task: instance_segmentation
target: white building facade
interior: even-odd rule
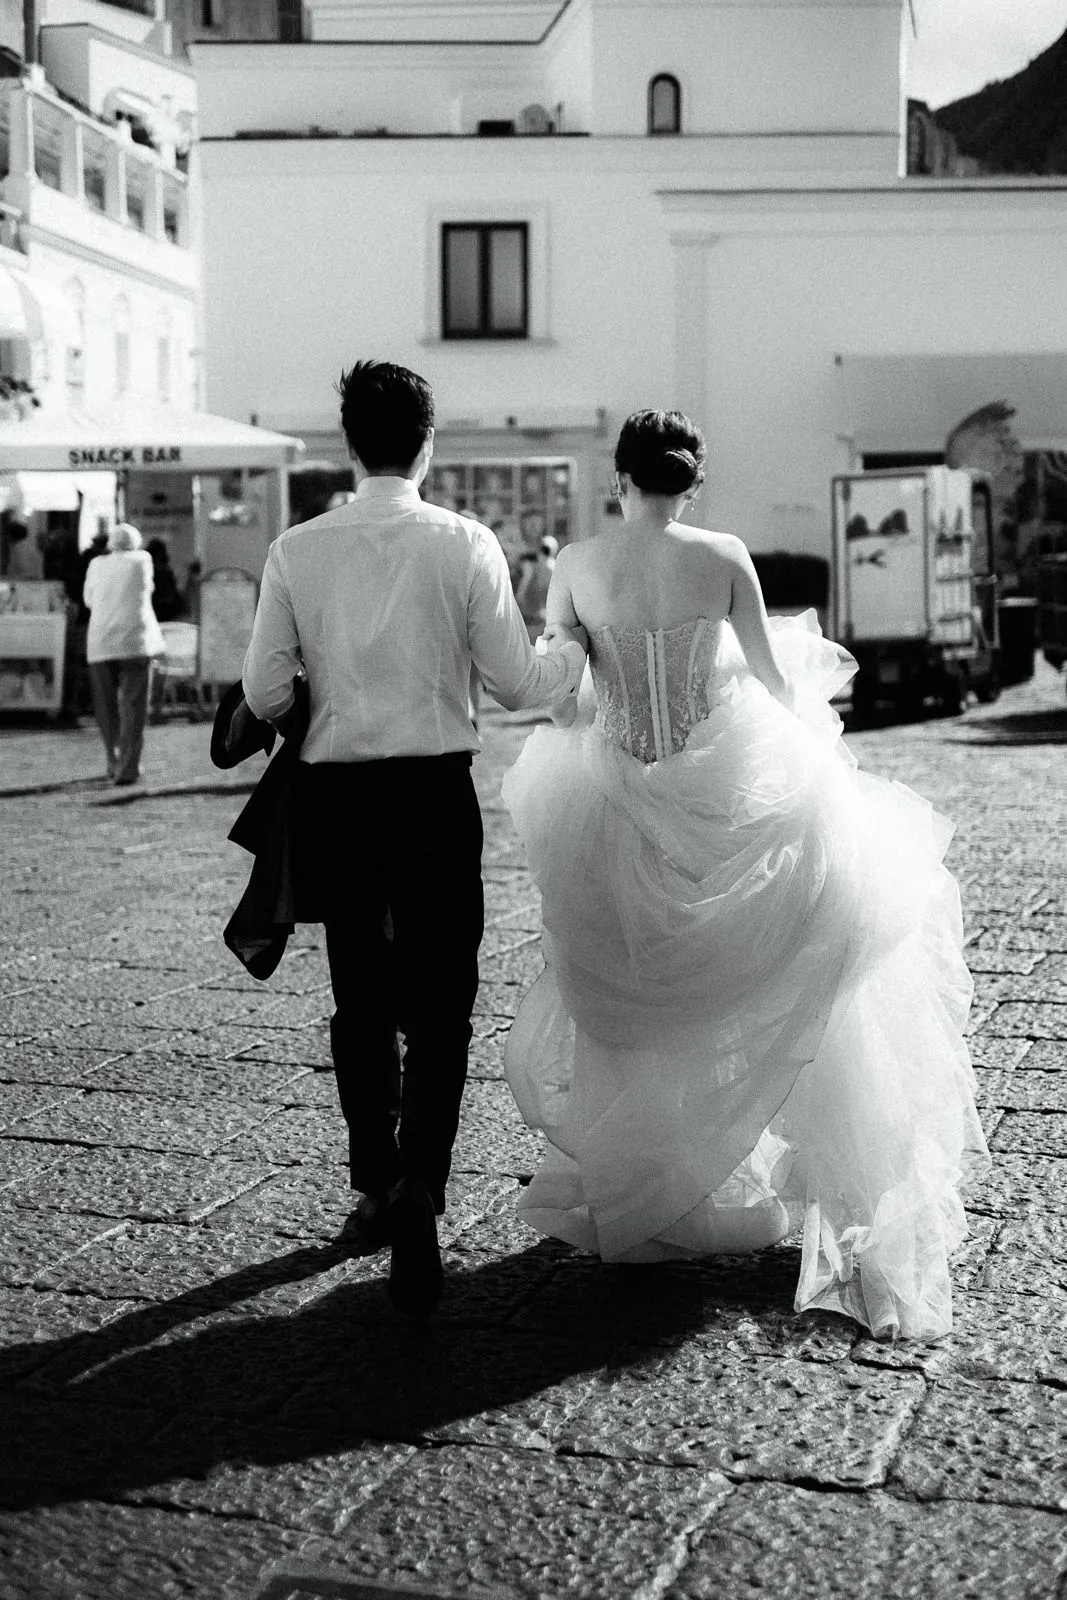
[[[1024,445],[1067,448],[1067,184],[1056,180],[914,180],[904,176],[902,70],[908,8],[886,0],[307,0],[301,43],[194,42],[189,49],[200,95],[207,397],[213,409],[303,435],[313,462],[344,464],[331,385],[356,357],[385,357],[419,369],[434,385],[439,408],[436,491],[532,546],[543,531],[588,537],[610,517],[611,447],[624,416],[639,406],[682,406],[705,428],[711,460],[698,518],[742,535],[754,550],[829,553],[831,475],[871,459],[936,453],[965,411],[1002,395],[1015,403]]]
[[[146,11],[121,8],[97,0],[40,0],[36,54],[19,75],[0,80],[0,145],[5,165],[0,189],[5,233],[0,257],[7,308],[2,336],[4,373],[31,384],[42,417],[123,409],[197,408],[202,385],[197,192],[195,161],[196,83],[188,63],[172,59],[161,0],[146,0]],[[71,478],[5,476],[6,497],[21,517],[66,507],[78,492],[83,498],[83,542],[114,510],[116,474],[104,472]]]

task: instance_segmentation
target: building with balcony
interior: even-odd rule
[[[390,357],[422,371],[435,386],[440,423],[431,493],[463,505],[527,548],[548,528],[570,538],[595,533],[611,514],[611,447],[620,422],[636,406],[681,405],[704,425],[712,466],[696,516],[741,534],[756,551],[828,552],[831,475],[872,460],[937,453],[950,427],[972,406],[1007,395],[1027,445],[1067,444],[1067,307],[1058,285],[1067,246],[1067,186],[1062,181],[908,177],[902,70],[910,24],[901,0],[313,0],[305,0],[300,42],[220,40],[202,30],[187,48],[199,85],[208,399],[214,407],[302,434],[320,471],[294,481],[294,507],[310,515],[345,464],[331,388],[341,368],[360,356]]]
[[[283,464],[293,458],[297,443],[203,411],[203,345],[196,79],[187,59],[174,53],[172,27],[159,0],[35,0],[21,41],[5,41],[0,94],[0,579],[63,581],[72,600],[79,551],[122,514],[167,546],[180,578],[195,558],[206,568],[247,565],[255,577],[268,534],[285,525]],[[254,530],[236,541],[233,528]]]

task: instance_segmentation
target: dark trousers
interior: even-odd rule
[[[478,987],[477,953],[483,930],[481,815],[466,754],[335,764],[299,764],[294,788],[294,858],[297,892],[324,922],[335,1009],[331,1024],[331,1043],[341,1108],[348,1127],[351,1187],[376,1197],[405,1175],[423,1180],[441,1214],[466,1075],[472,1011]]]
[[[135,781],[139,775],[147,708],[150,660],[146,657],[113,659],[90,663],[88,668],[94,714],[106,749],[108,775],[121,782]]]

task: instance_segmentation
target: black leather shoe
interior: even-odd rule
[[[346,1254],[352,1256],[364,1256],[376,1253],[392,1240],[390,1207],[388,1197],[375,1198],[364,1195],[346,1220],[336,1241],[337,1246]]]
[[[437,1234],[434,1204],[427,1187],[416,1179],[405,1178],[390,1192],[388,1206],[392,1235],[392,1252],[388,1286],[389,1298],[397,1309],[412,1317],[426,1317],[437,1305],[443,1289],[444,1277]]]

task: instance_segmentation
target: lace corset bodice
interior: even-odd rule
[[[605,737],[648,765],[683,749],[694,725],[709,713],[709,684],[714,668],[714,644],[719,629],[702,617],[670,629],[648,630],[639,627],[610,625],[590,630],[590,667],[597,698],[596,725]]]

